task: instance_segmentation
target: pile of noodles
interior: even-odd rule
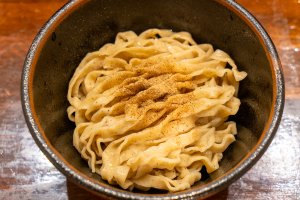
[[[235,140],[234,136],[237,132],[235,122],[227,120],[230,115],[235,115],[239,109],[240,101],[237,97],[239,83],[247,74],[238,70],[233,60],[224,52],[220,50],[214,50],[211,44],[197,44],[188,32],[180,32],[176,33],[169,30],[150,29],[138,35],[131,31],[119,33],[116,37],[115,43],[104,45],[100,50],[87,54],[76,70],[69,84],[68,97],[70,105],[67,111],[70,120],[75,122],[76,126],[73,137],[73,143],[93,172],[97,173],[111,184],[117,184],[126,190],[136,188],[144,190],[155,188],[174,192],[186,189],[201,178],[200,170],[204,165],[209,174],[219,168],[219,163],[226,148]]]

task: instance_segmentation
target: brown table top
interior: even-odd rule
[[[20,79],[24,59],[28,49],[36,33],[45,21],[60,7],[67,1],[63,0],[0,0],[0,135],[0,199],[6,200],[27,199],[54,199],[58,200],[71,199],[100,199],[71,183],[53,166],[37,147],[28,130],[23,117],[20,100]],[[272,38],[279,52],[285,76],[286,90],[286,103],[281,124],[276,136],[267,151],[254,167],[227,189],[208,199],[300,199],[300,75],[300,0],[266,0],[262,1],[236,0],[246,8],[260,21]]]

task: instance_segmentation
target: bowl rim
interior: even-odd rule
[[[245,173],[256,163],[266,150],[276,133],[282,116],[284,105],[285,96],[284,89],[284,81],[283,72],[279,57],[275,47],[271,39],[265,30],[255,17],[244,8],[233,0],[214,0],[233,12],[247,24],[259,39],[263,46],[271,67],[273,83],[273,95],[271,112],[262,134],[257,143],[246,156],[231,169],[223,175],[212,182],[191,191],[186,190],[174,193],[158,194],[148,194],[134,193],[113,187],[108,184],[97,182],[86,175],[80,172],[68,163],[51,144],[46,137],[44,132],[41,126],[34,108],[32,85],[33,83],[33,76],[38,57],[45,43],[59,23],[63,21],[68,15],[88,1],[82,0],[74,0],[68,2],[53,15],[40,30],[33,41],[31,46],[25,59],[22,73],[21,86],[21,100],[23,112],[28,127],[33,138],[41,150],[60,172],[67,176],[69,180],[90,191],[99,195],[107,195],[111,197],[126,199],[189,199],[195,197],[202,198],[210,196],[220,191],[237,179]]]

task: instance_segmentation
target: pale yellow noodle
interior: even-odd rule
[[[214,50],[211,44],[197,44],[188,32],[180,32],[176,33],[169,30],[150,29],[138,35],[131,31],[119,33],[116,37],[115,43],[104,45],[100,50],[87,54],[76,70],[69,84],[68,99],[71,104],[67,110],[69,119],[75,122],[76,126],[73,137],[73,143],[83,158],[87,160],[90,168],[111,184],[117,184],[125,189],[138,188],[144,190],[152,188],[167,190],[172,192],[187,189],[202,177],[200,171],[204,165],[209,174],[219,168],[219,163],[226,148],[235,140],[234,136],[237,132],[235,122],[227,121],[228,116],[236,114],[240,105],[240,101],[237,97],[239,81],[245,78],[247,74],[239,71],[233,60],[224,52],[220,50]]]

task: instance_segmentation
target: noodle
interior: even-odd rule
[[[105,45],[98,51],[88,53],[77,68],[69,84],[68,99],[71,105],[67,109],[69,119],[77,124],[73,136],[73,144],[87,162],[93,173],[97,173],[111,184],[116,184],[125,189],[137,188],[143,190],[154,188],[166,190],[173,192],[189,188],[197,181],[201,179],[200,169],[205,166],[208,173],[218,170],[223,151],[235,140],[234,136],[237,132],[235,122],[227,120],[229,116],[237,113],[240,103],[237,97],[239,83],[247,74],[238,70],[233,60],[224,52],[220,50],[214,50],[211,44],[197,44],[188,32],[180,32],[176,33],[169,30],[150,29],[138,35],[131,31],[122,32],[117,35],[114,43]]]

